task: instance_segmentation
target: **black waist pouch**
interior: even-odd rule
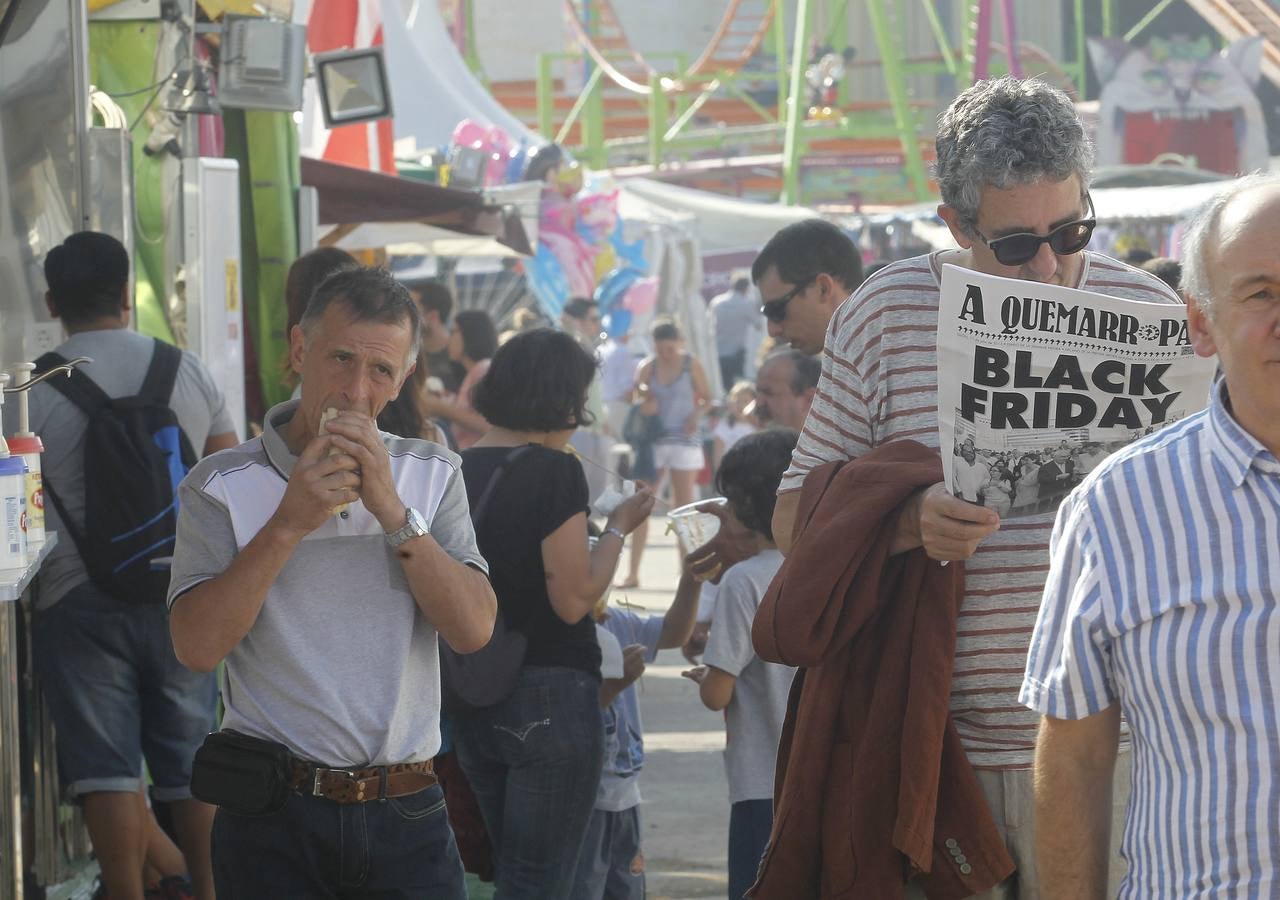
[[[289,748],[282,744],[248,736],[233,730],[222,730],[208,735],[194,756],[191,786],[193,797],[237,815],[260,816],[277,812],[284,806],[289,794],[294,758]]]

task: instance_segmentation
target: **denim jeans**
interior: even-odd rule
[[[742,900],[745,893],[756,880],[760,862],[769,840],[773,821],[773,803],[770,799],[743,800],[732,804],[728,838],[728,866],[729,900]]]
[[[292,793],[281,812],[264,816],[238,816],[219,809],[213,822],[212,845],[215,886],[219,900],[348,900],[466,900],[462,866],[448,821],[442,788],[435,786],[408,796],[341,805],[327,799]]]
[[[600,681],[586,672],[569,668],[526,666],[521,672],[514,693],[498,705],[457,718],[456,753],[480,806],[493,847],[496,881],[495,900],[562,900],[569,895],[579,851],[594,805],[603,759],[603,726],[599,698]]]
[[[169,632],[167,610],[163,604],[136,604],[118,600],[86,582],[73,588],[53,606],[36,611],[33,621],[34,663],[58,734],[57,747],[60,778],[75,797],[98,792],[136,792],[142,784],[143,757],[154,785],[153,798],[165,802],[188,799],[193,755],[215,723],[217,688],[214,674],[189,671],[177,661]]]
[[[646,892],[639,806],[614,812],[594,809],[579,856],[571,900],[644,900]]]

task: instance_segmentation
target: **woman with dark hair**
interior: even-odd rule
[[[479,802],[494,849],[497,899],[554,900],[568,896],[578,851],[592,811],[601,770],[604,738],[599,694],[601,654],[590,612],[612,579],[625,535],[648,517],[653,505],[652,492],[642,489],[615,509],[594,549],[588,549],[588,487],[581,463],[564,449],[574,430],[588,421],[585,396],[596,369],[595,359],[568,334],[544,328],[513,337],[498,350],[474,394],[474,404],[491,426],[462,457],[462,472],[476,521],[476,541],[487,562],[504,626],[527,638],[524,663],[511,694],[494,706],[458,714],[455,733],[458,759]]]
[[[378,417],[377,423],[380,430],[402,437],[420,439],[447,446],[447,439],[441,428],[431,420],[427,412],[428,391],[428,381],[432,373],[432,354],[427,345],[426,325],[428,304],[423,298],[423,291],[415,289],[406,283],[423,319],[423,335],[421,340],[414,370],[402,387],[398,395],[388,402]]]
[[[755,537],[755,554],[727,568],[717,591],[711,629],[701,665],[682,674],[699,684],[699,697],[708,709],[725,712],[727,743],[724,757],[731,805],[728,840],[729,899],[740,900],[753,882],[772,828],[775,760],[795,669],[759,659],[752,645],[752,625],[761,600],[783,559],[775,544],[771,525],[780,479],[789,465],[798,436],[793,430],[772,430],[745,436],[725,454],[715,478],[716,488],[726,497],[725,523],[735,530],[744,530]]]
[[[316,288],[329,276],[344,269],[358,267],[359,263],[349,252],[336,247],[318,247],[300,256],[291,264],[286,278],[285,293],[287,320],[285,332],[286,342],[293,326],[299,324],[308,303]],[[296,387],[299,376],[293,371],[289,355],[285,354],[282,362],[283,380],[287,386]]]
[[[473,396],[474,389],[488,371],[490,361],[498,347],[498,338],[494,324],[488,313],[481,310],[464,310],[455,315],[447,349],[451,359],[462,366],[466,374],[456,394],[451,399],[430,394],[425,395],[424,409],[427,416],[445,419],[450,423],[453,436],[459,451],[472,446],[488,428],[489,424],[474,405]]]

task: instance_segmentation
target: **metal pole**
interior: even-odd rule
[[[474,0],[464,0],[463,12],[464,16],[465,46],[465,61],[470,69],[482,83],[487,84],[489,80],[485,76],[477,48],[474,4]]]
[[[788,69],[785,24],[785,8],[782,0],[773,0],[774,6],[774,13],[771,25],[776,64],[777,94],[776,106],[779,122],[785,121],[786,109],[785,103],[788,87]]]
[[[1152,8],[1139,22],[1124,35],[1125,41],[1132,41],[1164,11],[1174,0],[1161,0],[1152,7]]]
[[[1017,44],[1016,16],[1013,7],[1013,0],[1000,0],[1004,35],[1010,74],[1017,78],[1021,78],[1023,73],[1018,53]]]
[[[921,0],[921,4],[935,39],[947,71],[954,77],[959,74],[957,62],[952,51],[950,39],[943,26],[937,10],[932,0]]]
[[[974,51],[975,41],[975,4],[969,0],[965,0],[962,4],[962,60],[964,68],[962,74],[966,81],[965,88],[975,82],[975,55]]]
[[[917,198],[923,201],[931,196],[926,169],[920,150],[916,125],[907,90],[906,81],[900,50],[895,43],[887,18],[883,0],[868,0],[868,9],[880,52],[882,66],[903,151],[904,167]]]
[[[649,98],[649,151],[650,163],[656,171],[663,161],[664,139],[667,128],[667,100],[661,82],[661,76],[656,73],[650,73],[649,80],[650,93]]]
[[[540,133],[547,138],[551,138],[555,132],[554,127],[554,81],[553,64],[554,58],[552,54],[540,53],[538,57],[537,108]]]
[[[991,0],[979,0],[974,47],[974,60],[973,78],[975,82],[986,79],[989,75],[989,65],[991,38]]]
[[[1102,0],[1102,33],[1104,37],[1113,37],[1117,29],[1117,24],[1116,9],[1112,0]]]
[[[805,50],[812,21],[814,0],[797,0],[789,89],[786,99],[786,120],[783,155],[783,183],[782,202],[796,206],[799,202],[800,132],[807,106],[804,100],[804,73],[807,55]]]
[[[1085,5],[1084,0],[1075,0],[1074,4],[1076,31],[1076,54],[1075,61],[1077,69],[1077,90],[1080,100],[1087,100],[1086,92],[1087,84],[1086,59],[1086,38]]]
[[[596,169],[604,169],[607,164],[607,150],[605,146],[605,132],[603,90],[603,70],[597,68],[593,72],[587,88],[587,99],[582,115],[582,137],[588,163]]]

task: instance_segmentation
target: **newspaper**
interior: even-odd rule
[[[1185,307],[1121,299],[1058,286],[994,277],[947,264],[943,269],[938,330],[938,407],[945,482],[955,496],[995,509],[1003,519],[1054,511],[1068,492],[1113,451],[1205,407],[1217,361],[1196,356],[1189,342]]]

